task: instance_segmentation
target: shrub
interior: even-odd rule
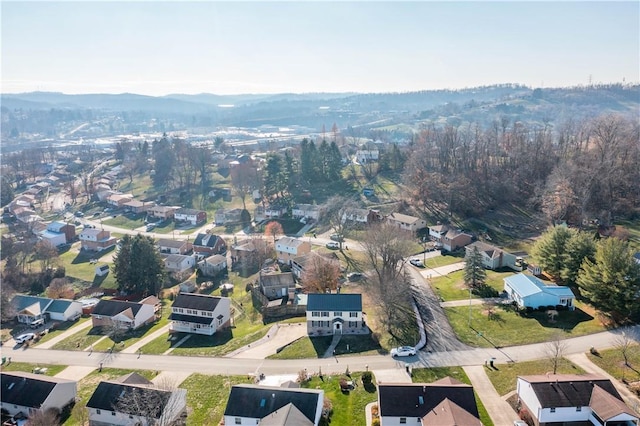
[[[367,371],[362,374],[362,381],[364,385],[371,384],[372,380],[372,373],[369,371]]]
[[[246,292],[251,292],[253,288],[253,284],[249,282],[249,283],[246,284],[245,289]]]

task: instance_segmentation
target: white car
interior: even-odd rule
[[[335,250],[339,249],[339,243],[337,242],[331,241],[326,244],[326,248],[330,249]]]
[[[33,340],[34,339],[36,335],[33,333],[26,333],[18,336],[14,339],[17,344],[21,344],[27,341]]]
[[[409,261],[410,264],[417,267],[423,267],[424,265],[421,259],[417,258],[411,258]]]
[[[414,347],[408,346],[402,346],[400,347],[392,348],[390,352],[392,357],[397,357],[412,356],[416,355],[416,350]]]

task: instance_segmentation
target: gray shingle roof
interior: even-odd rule
[[[209,311],[213,312],[222,298],[208,295],[189,293],[180,293],[173,302],[172,307],[192,309],[204,311]]]
[[[142,305],[138,303],[124,301],[103,299],[98,302],[94,308],[91,314],[104,316],[108,317],[112,317],[121,313],[129,308],[131,308],[134,317],[140,309]]]
[[[232,387],[224,414],[226,416],[234,416],[261,419],[289,404],[293,404],[308,420],[315,422],[317,406],[323,404],[318,404],[319,400],[323,398],[323,391],[319,390],[303,389],[286,389],[274,387],[247,385],[236,385]]]
[[[71,383],[72,381],[58,378],[21,372],[2,372],[0,375],[0,394],[2,403],[38,408],[43,404],[58,383]]]

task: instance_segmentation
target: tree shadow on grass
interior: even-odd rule
[[[549,321],[549,317],[545,311],[537,311],[527,314],[528,317],[536,319],[542,327],[555,328],[565,330],[568,334],[577,326],[581,323],[591,321],[594,317],[578,308],[572,311],[558,311],[558,314],[553,321]]]
[[[232,328],[228,328],[223,330],[217,331],[214,335],[210,336],[196,334],[192,334],[191,337],[181,344],[180,348],[204,348],[221,346],[226,344],[232,340],[234,336]]]

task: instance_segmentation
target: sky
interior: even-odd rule
[[[603,83],[640,82],[640,2],[516,1],[483,2],[431,1],[358,1],[232,2],[210,1],[184,2],[154,1],[1,1],[1,93],[49,91],[68,93],[135,93],[156,96],[175,93],[221,93],[398,92],[439,89],[455,89],[505,83],[518,83],[533,87],[559,87]]]

